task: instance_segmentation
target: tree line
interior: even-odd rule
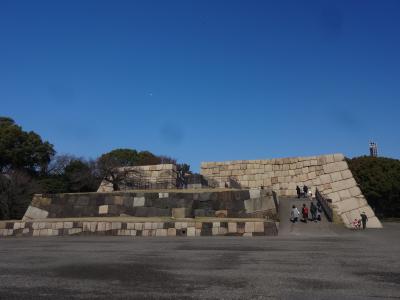
[[[361,189],[369,204],[373,209],[378,217],[393,218],[400,218],[400,160],[390,158],[378,157],[362,156],[346,160],[348,161],[349,167]]]
[[[176,159],[166,156],[155,155],[149,151],[138,151],[134,149],[116,149],[102,155],[96,159],[88,159],[77,157],[73,155],[57,155],[53,145],[41,138],[37,133],[24,131],[13,119],[6,117],[0,117],[0,219],[21,219],[35,193],[58,193],[91,192],[96,191],[102,179],[107,178],[113,185],[115,190],[119,190],[119,185],[126,177],[126,173],[117,171],[119,167],[129,166],[152,165],[163,163],[176,163]],[[183,178],[183,172],[189,172],[190,166],[186,164],[178,164],[178,178]]]
[[[102,155],[96,159],[86,159],[70,155],[57,155],[53,145],[43,139],[34,131],[26,132],[12,119],[7,117],[0,117],[0,219],[20,219],[23,215],[32,198],[34,193],[55,193],[92,192],[97,190],[102,179],[106,178],[113,185],[114,190],[118,190],[120,185],[126,178],[127,173],[115,171],[120,167],[128,166],[153,165],[163,163],[177,163],[172,157],[156,155],[148,151],[138,151],[134,149],[116,149]],[[364,195],[378,217],[400,217],[400,160],[388,158],[363,156],[346,160]],[[185,179],[185,174],[190,173],[190,166],[186,164],[178,164],[177,178],[183,183]]]

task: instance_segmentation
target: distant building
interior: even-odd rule
[[[372,157],[376,157],[378,156],[378,152],[377,145],[375,142],[370,142],[369,144],[370,156]]]

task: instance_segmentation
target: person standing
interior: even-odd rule
[[[305,184],[303,187],[304,197],[308,197],[308,188]]]
[[[317,219],[316,217],[317,209],[316,204],[315,206],[313,202],[311,202],[310,209],[312,221],[315,221],[316,223]]]
[[[318,212],[322,213],[320,212],[322,212],[322,207],[320,202],[318,200],[317,202],[317,206]]]
[[[294,205],[292,206],[291,215],[291,219],[290,219],[292,223],[296,223],[298,220],[300,213],[296,206]]]
[[[366,224],[368,220],[368,218],[366,214],[364,213],[366,212],[363,212],[360,214],[361,218],[362,226],[365,231],[366,227]]]
[[[303,204],[302,211],[302,221],[306,223],[307,223],[308,217],[308,209],[306,205],[307,204]]]
[[[301,195],[301,191],[299,186],[297,184],[296,188],[297,196],[299,199]]]

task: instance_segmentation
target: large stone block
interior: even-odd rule
[[[340,196],[338,192],[333,192],[326,194],[326,196],[327,198],[332,200],[332,204],[333,203],[341,201],[341,200]]]
[[[332,155],[334,156],[334,160],[335,162],[339,162],[344,160],[344,155],[340,153]]]
[[[63,222],[63,225],[64,229],[69,229],[73,228],[73,222]]]
[[[195,227],[188,227],[187,230],[187,236],[191,236],[192,237],[196,236],[196,231]]]
[[[175,222],[175,228],[178,229],[183,229],[187,228],[188,224],[187,222]]]
[[[215,217],[220,218],[226,218],[228,215],[228,211],[226,210],[219,210],[215,211]]]
[[[119,229],[121,229],[122,225],[122,223],[120,222],[112,222],[111,227],[112,230]]]
[[[167,229],[156,229],[156,236],[160,236],[158,237],[162,236],[165,237],[163,236],[167,236]]]
[[[176,236],[176,229],[174,228],[168,228],[167,231],[167,236]]]
[[[183,208],[172,208],[172,217],[177,219],[191,217],[191,209],[182,207]]]
[[[237,231],[237,223],[235,222],[229,222],[228,225],[228,232],[231,233],[236,233]]]
[[[255,227],[254,224],[255,226],[254,222],[245,222],[245,231],[246,233],[250,233],[254,232]]]
[[[134,228],[136,230],[143,230],[144,226],[144,223],[135,223]]]
[[[136,207],[143,207],[145,204],[145,197],[134,197],[134,199],[133,206]]]
[[[338,192],[339,195],[341,200],[345,200],[346,199],[351,198],[351,194],[350,194],[349,190],[345,189],[346,190],[342,190]]]
[[[335,203],[336,206],[339,212],[342,213],[352,211],[359,208],[359,204],[356,198],[349,198],[342,201]]]
[[[264,222],[254,222],[254,232],[258,232],[259,233],[264,232]]]
[[[331,180],[333,182],[339,181],[342,180],[341,172],[334,172],[330,174]]]
[[[345,179],[352,178],[353,176],[350,170],[343,170],[342,172],[341,170],[341,175],[343,179]]]
[[[382,225],[378,218],[374,216],[375,217],[372,217],[368,218],[368,221],[366,225],[367,225],[367,228],[382,228]]]
[[[108,214],[109,205],[101,205],[100,207],[99,205],[98,214],[101,215]]]
[[[39,219],[44,219],[48,217],[49,212],[45,210],[33,206],[29,206],[22,220],[26,220]]]
[[[330,154],[326,155],[325,156],[326,162],[327,164],[335,162],[334,161],[334,155]]]

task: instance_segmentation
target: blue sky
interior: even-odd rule
[[[400,158],[400,1],[103,1],[3,1],[0,6],[0,115],[10,116],[26,130],[33,130],[55,145],[58,152],[93,158],[114,148],[133,148],[171,156],[192,165],[192,169],[198,170],[201,161],[268,158],[341,152],[350,157],[368,153],[368,140],[373,139],[378,143],[380,155]]]

